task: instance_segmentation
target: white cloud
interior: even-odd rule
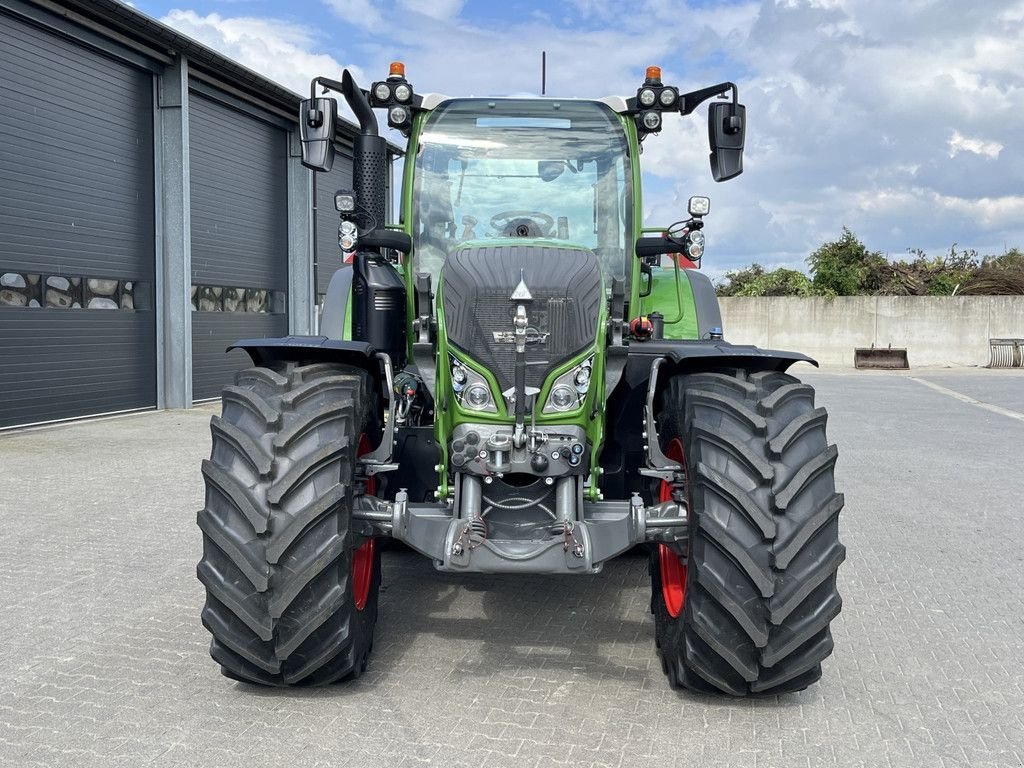
[[[465,0],[398,0],[397,3],[399,7],[409,12],[419,13],[440,20],[450,19],[458,16],[465,4]]]
[[[968,152],[987,157],[991,159],[996,159],[1003,148],[1001,143],[994,141],[989,141],[965,136],[958,131],[955,131],[949,141],[949,154],[951,158],[962,152]]]
[[[729,267],[755,260],[799,266],[817,244],[849,225],[872,248],[899,254],[909,247],[945,249],[953,242],[980,249],[1024,243],[1024,217],[1019,210],[1019,181],[1024,175],[1024,46],[1020,45],[1021,0],[975,0],[967,6],[957,0],[749,0],[714,7],[677,0],[639,0],[627,16],[613,0],[577,0],[541,11],[507,14],[503,22],[469,22],[462,14],[463,0],[396,0],[388,6],[369,0],[323,0],[339,17],[363,31],[315,30],[284,21],[173,11],[164,21],[248,66],[302,93],[314,74],[338,75],[348,65],[363,84],[386,72],[389,60],[402,59],[416,89],[460,95],[495,95],[540,90],[540,50],[547,50],[549,95],[590,97],[633,94],[646,64],[661,63],[666,80],[689,90],[726,79],[736,81],[749,112],[744,176],[720,186],[710,180],[704,113],[667,120],[663,133],[644,142],[645,220],[654,225],[678,219],[690,194],[711,193],[708,264]],[[381,33],[383,18],[400,6],[406,23]]]
[[[353,68],[351,62],[340,62],[328,54],[313,52],[318,45],[310,30],[297,24],[277,19],[244,17],[224,17],[216,13],[201,16],[193,11],[173,10],[160,20],[182,33],[280,84],[301,94],[308,92],[310,80],[317,75],[339,78],[345,67]],[[362,74],[357,67],[355,73]]]
[[[383,19],[374,0],[322,0],[334,13],[338,17],[346,23],[368,30],[376,30],[383,27]]]

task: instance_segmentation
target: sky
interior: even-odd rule
[[[644,223],[659,227],[685,217],[687,197],[704,193],[712,198],[704,268],[713,277],[750,263],[806,269],[805,258],[848,226],[871,248],[900,259],[912,247],[940,256],[954,244],[986,255],[1024,244],[1024,0],[632,0],[559,0],[380,0],[132,0],[136,8],[301,94],[315,74],[337,77],[348,67],[363,87],[386,75],[389,61],[402,60],[416,91],[461,96],[539,92],[541,51],[546,51],[548,96],[593,98],[635,94],[647,65],[660,64],[664,81],[686,91],[728,80],[735,82],[748,114],[743,176],[717,185],[709,175],[706,112],[668,118],[664,130],[643,143]]]

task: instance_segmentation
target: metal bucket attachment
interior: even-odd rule
[[[1024,367],[1024,339],[1014,338],[990,339],[990,360],[987,368],[1019,368]]]
[[[854,361],[856,369],[910,369],[909,362],[906,348],[892,348],[890,344],[889,348],[875,348],[872,344],[872,348],[855,348],[855,356]]]

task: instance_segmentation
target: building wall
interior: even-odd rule
[[[760,297],[724,297],[720,299],[725,337],[728,341],[802,352],[818,360],[822,365],[853,367],[854,348],[879,347],[907,348],[910,366],[983,366],[989,362],[989,338],[1024,338],[1024,296],[897,297],[893,296],[857,296],[832,298]]]
[[[299,97],[113,0],[0,0],[0,261],[0,428],[137,408],[190,406],[194,399],[215,395],[245,360],[223,348],[238,338],[310,333],[314,325],[315,291],[312,175],[300,164],[297,120]],[[354,125],[339,122],[339,177],[349,176]],[[337,215],[331,209],[322,229]]]

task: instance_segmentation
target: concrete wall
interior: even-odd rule
[[[1024,338],[1024,296],[901,297],[885,296],[857,296],[836,298],[736,297],[720,299],[725,337],[728,341],[802,352],[815,358],[823,365],[852,367],[855,347],[875,347],[907,348],[911,367],[934,366],[980,366],[989,363],[989,338]]]

